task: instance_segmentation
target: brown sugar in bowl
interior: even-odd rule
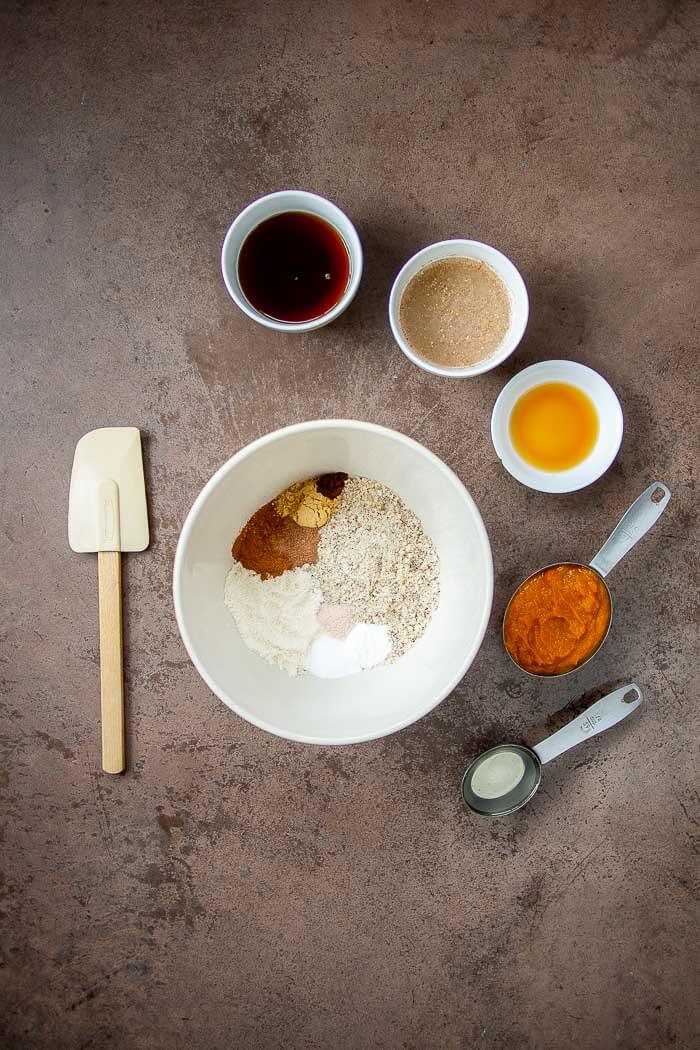
[[[446,377],[461,378],[480,374],[496,367],[512,354],[522,339],[527,324],[529,309],[528,293],[522,277],[512,262],[497,249],[481,242],[463,239],[440,241],[422,249],[406,262],[397,276],[391,290],[388,309],[390,325],[395,339],[401,350],[412,362],[428,372]],[[440,363],[423,356],[411,345],[401,321],[401,302],[410,282],[422,271],[436,262],[454,258],[470,260],[473,264],[485,264],[503,284],[508,295],[509,309],[508,326],[497,347],[478,360],[468,355],[461,360],[473,360],[472,364],[455,365]],[[454,316],[450,322],[451,335],[457,332]],[[459,360],[458,356],[452,354],[452,360]]]

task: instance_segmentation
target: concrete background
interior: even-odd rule
[[[6,1048],[494,1048],[685,1048],[697,1044],[697,764],[696,586],[697,342],[697,6],[690,3],[449,2],[203,3],[112,1],[2,4],[2,260],[2,642],[2,899],[0,1043]],[[430,716],[393,738],[344,750],[314,749],[267,737],[230,713],[199,681],[178,637],[170,596],[172,558],[183,518],[205,480],[241,444],[284,423],[334,414],[387,423],[424,442],[457,471],[478,501],[493,545],[497,583],[492,622],[479,657],[458,690]],[[338,324],[307,337],[287,337],[255,327],[228,300],[217,268],[226,226],[244,203],[286,185],[336,198],[360,227],[367,266],[359,298]],[[392,274],[417,247],[452,234],[485,239],[512,256],[530,287],[533,313],[525,341],[509,365],[474,381],[441,381],[412,367],[392,343],[384,312]],[[87,429],[104,424],[136,424],[145,435],[153,544],[125,562],[129,772],[115,779],[100,772],[95,558],[71,554],[66,539],[67,483],[75,442]],[[616,466],[589,491],[556,499],[525,490],[501,470],[488,436],[490,409],[505,380],[528,363],[563,355],[602,370],[623,400],[627,431]],[[590,558],[631,500],[655,477],[670,483],[674,498],[665,517],[613,575],[616,621],[603,654],[564,684],[536,683],[515,671],[501,647],[498,628],[508,594],[526,572],[559,556]],[[481,823],[462,809],[456,791],[465,762],[487,742],[532,737],[560,708],[612,683],[635,678],[648,698],[638,717],[548,768],[544,789],[522,815]]]

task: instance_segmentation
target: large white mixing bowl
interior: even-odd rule
[[[489,541],[480,514],[463,484],[442,461],[420,444],[392,430],[360,421],[318,420],[288,427],[262,437],[236,453],[206,484],[189,513],[180,536],[174,566],[174,602],[179,629],[191,659],[205,682],[230,708],[256,726],[288,739],[322,745],[350,744],[388,735],[413,723],[434,708],[456,686],[474,660],[486,630],[493,597],[493,567]],[[436,546],[440,561],[440,602],[424,635],[405,656],[395,663],[331,682],[304,675],[292,679],[246,648],[224,603],[224,584],[231,562],[231,542],[256,510],[294,481],[336,470],[373,478],[390,486],[419,517]]]

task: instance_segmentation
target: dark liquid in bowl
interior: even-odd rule
[[[350,261],[347,248],[341,236],[331,224],[310,213],[292,211],[272,216],[253,229],[243,243],[238,260],[238,276],[242,291],[253,307],[277,320],[291,323],[309,321],[328,313],[342,298],[346,290],[350,274]]]

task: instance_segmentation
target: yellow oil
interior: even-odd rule
[[[544,471],[555,472],[567,470],[584,461],[591,452],[598,438],[599,422],[596,408],[587,394],[571,384],[559,382],[548,382],[530,389],[519,398],[511,413],[509,426],[511,439],[518,454],[530,465]]]

